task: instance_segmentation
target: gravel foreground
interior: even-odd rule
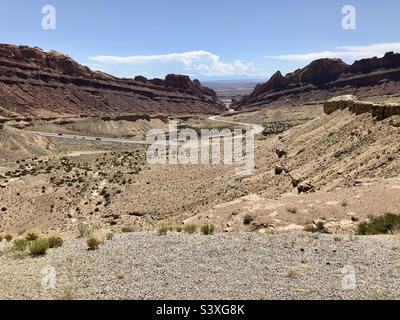
[[[16,256],[6,251],[11,245],[3,241],[0,245],[0,299],[234,299],[398,299],[400,295],[400,240],[392,236],[366,237],[355,237],[294,233],[270,235],[254,233],[222,234],[209,236],[172,233],[163,236],[153,233],[132,233],[117,235],[95,251],[88,251],[85,239],[67,238],[62,248],[49,250],[46,256],[38,258]],[[56,272],[55,288],[44,288],[42,282],[49,267],[54,268]]]

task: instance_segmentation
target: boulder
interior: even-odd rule
[[[314,186],[309,183],[300,183],[297,187],[298,192],[299,194],[304,193],[315,192],[315,190]]]
[[[281,165],[276,165],[275,168],[275,174],[278,175],[282,174],[285,170],[285,168]]]

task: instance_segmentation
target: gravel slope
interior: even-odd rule
[[[69,296],[75,299],[320,299],[384,299],[400,297],[400,240],[390,236],[372,237],[339,237],[301,233],[269,235],[255,233],[221,234],[210,236],[171,233],[165,236],[160,236],[154,233],[119,234],[95,251],[88,251],[84,239],[67,238],[62,248],[49,250],[48,254],[42,258],[17,257],[7,252],[8,242],[0,242],[0,299],[59,299]],[[42,278],[41,269],[47,266],[53,266],[57,273],[57,285],[55,289],[43,289],[41,283]],[[356,289],[344,290],[342,286],[343,275],[341,271],[344,266],[353,266],[355,271]]]

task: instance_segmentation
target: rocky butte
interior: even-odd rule
[[[357,61],[349,65],[338,59],[321,59],[314,61],[304,68],[295,71],[284,76],[279,71],[272,76],[268,82],[257,85],[252,93],[244,97],[239,101],[233,103],[233,108],[237,110],[242,110],[257,109],[267,105],[295,105],[319,102],[324,101],[336,96],[352,94],[362,98],[370,96],[385,95],[396,94],[400,89],[400,55],[392,52],[388,52],[381,58],[376,57]]]
[[[140,76],[134,79],[118,78],[102,72],[94,71],[78,63],[66,55],[55,51],[46,52],[39,48],[4,44],[0,44],[0,118],[5,119],[27,117],[42,118],[58,116],[93,116],[166,113],[171,114],[218,114],[225,110],[224,105],[218,100],[215,92],[211,89],[202,86],[198,80],[193,81],[187,76],[170,74],[164,79],[154,79],[150,80]]]

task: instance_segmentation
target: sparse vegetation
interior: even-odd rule
[[[43,238],[39,238],[28,242],[28,247],[30,252],[32,256],[40,256],[46,254],[46,253],[49,248],[49,242],[47,239]]]
[[[10,234],[6,234],[4,237],[4,239],[8,242],[10,242],[13,238],[14,237]]]
[[[95,250],[99,248],[99,247],[102,243],[101,239],[95,236],[90,236],[87,240],[87,244],[90,250]]]
[[[157,231],[159,235],[166,235],[170,229],[170,227],[165,223],[160,223],[157,227]]]
[[[246,225],[250,225],[254,220],[254,215],[250,214],[246,214],[243,219],[243,224]]]
[[[122,227],[121,231],[124,233],[132,233],[133,231],[134,230],[130,227]]]
[[[299,272],[293,269],[290,269],[288,272],[288,277],[291,278],[296,279],[300,277],[300,276]]]
[[[357,235],[371,235],[388,234],[392,234],[396,232],[396,230],[400,230],[400,215],[395,214],[391,213],[386,213],[382,216],[376,217],[370,217],[370,221],[359,224],[357,231]]]
[[[28,241],[32,241],[36,240],[40,238],[42,233],[41,230],[37,229],[31,229],[25,232],[25,239]]]
[[[184,231],[185,232],[191,234],[195,233],[197,229],[197,226],[193,224],[189,224],[185,225],[183,229]]]
[[[306,232],[316,233],[320,233],[327,234],[328,232],[325,228],[323,222],[318,222],[318,223],[314,225],[315,224],[310,224],[305,226],[303,230]]]
[[[77,226],[78,228],[79,236],[80,238],[87,237],[89,236],[91,232],[91,228],[90,227],[88,224],[81,221],[80,221]]]
[[[13,241],[13,245],[12,249],[16,251],[22,252],[26,250],[28,246],[28,241],[26,239],[20,238],[18,238]]]
[[[205,224],[205,225],[201,227],[201,232],[205,235],[209,235],[213,234],[215,230],[215,226],[212,224]]]
[[[57,248],[62,246],[63,244],[63,240],[57,232],[52,232],[48,235],[47,239],[49,243],[49,248]]]
[[[297,208],[293,207],[290,207],[286,208],[287,212],[294,214],[296,214],[298,212]]]

